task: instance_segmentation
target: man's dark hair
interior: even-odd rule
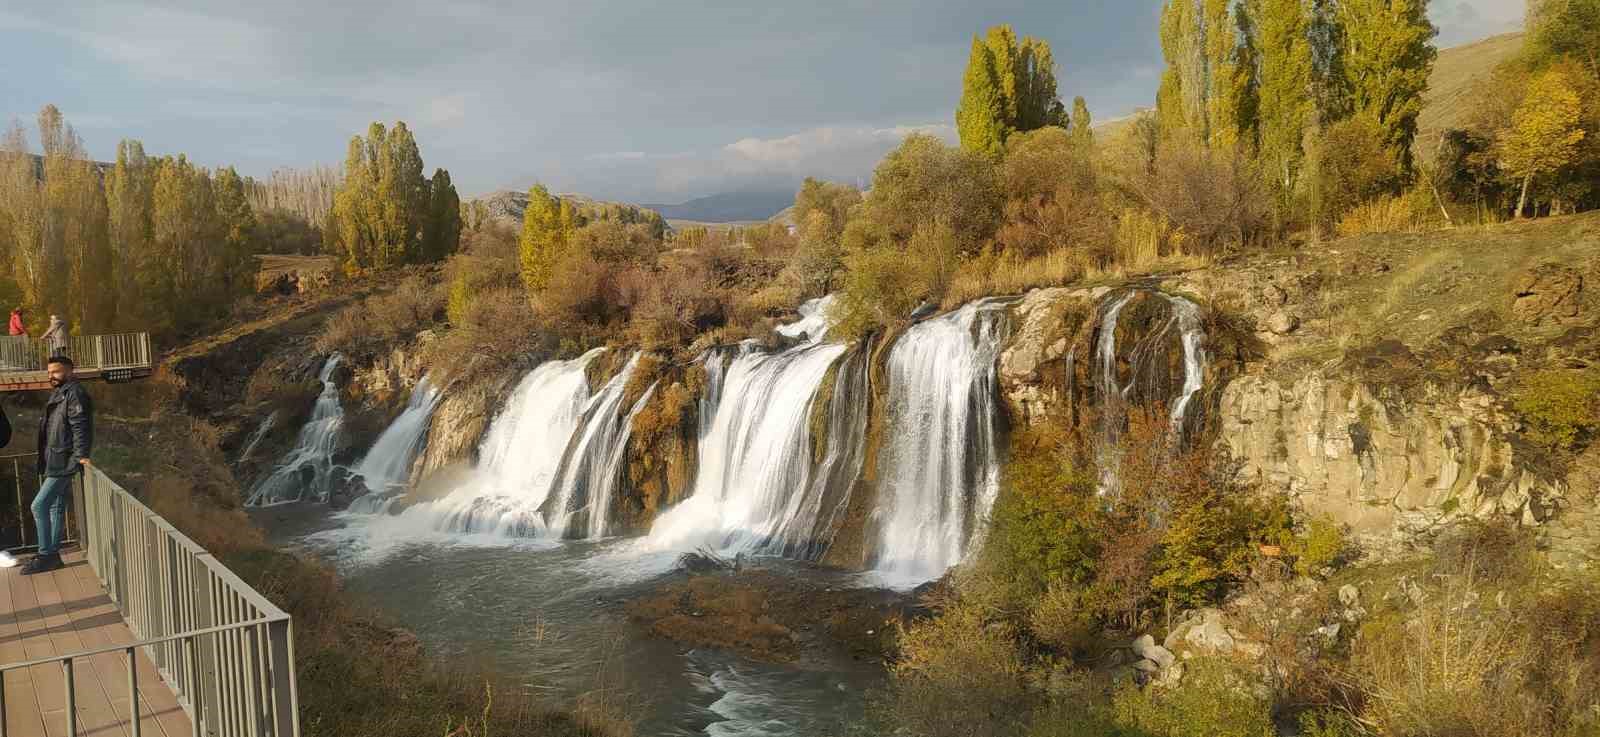
[[[75,367],[75,365],[71,358],[63,354],[56,354],[51,356],[47,362],[47,366],[59,364],[67,366],[69,368]]]

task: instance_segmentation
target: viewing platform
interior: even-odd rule
[[[76,737],[80,735],[142,737],[299,737],[291,618],[100,471],[92,466],[75,485],[69,515],[69,542],[63,553],[65,568],[25,577],[19,567],[0,569],[0,737]]]
[[[153,355],[149,333],[125,333],[105,335],[71,336],[60,352],[73,360],[76,376],[83,381],[101,380],[114,383],[126,382],[149,377],[154,373]],[[55,352],[49,342],[41,339],[15,336],[0,336],[0,392],[50,390],[46,366],[48,359]]]

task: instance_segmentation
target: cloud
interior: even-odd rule
[[[743,189],[770,191],[792,189],[807,177],[864,184],[881,158],[911,134],[931,135],[953,144],[957,138],[953,125],[929,123],[891,126],[845,125],[821,126],[774,137],[746,137],[709,150],[652,154],[634,151],[606,153],[586,157],[587,166],[558,172],[541,178],[564,191],[611,192],[610,196],[638,201],[678,201],[709,193]]]
[[[1525,0],[1442,0],[1433,3],[1430,8],[1430,18],[1440,30],[1436,43],[1442,47],[1449,47],[1522,28],[1525,12]]]

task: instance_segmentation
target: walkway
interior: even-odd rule
[[[0,663],[24,662],[119,645],[137,641],[80,551],[65,554],[66,567],[45,575],[22,576],[18,567],[0,570]],[[129,687],[125,654],[119,651],[90,656],[74,662],[74,696],[80,735],[102,737],[133,734],[129,722]],[[57,662],[4,673],[5,731],[7,737],[56,737],[66,735],[64,668]],[[139,719],[142,734],[151,737],[188,737],[192,727],[172,690],[162,680],[142,648],[138,652]]]
[[[150,339],[147,333],[75,336],[69,338],[66,346],[59,351],[73,360],[77,377],[85,381],[102,380],[110,382],[124,382],[151,376],[154,368]],[[0,392],[47,390],[51,388],[46,370],[46,359],[57,351],[45,342],[35,338],[0,336]]]

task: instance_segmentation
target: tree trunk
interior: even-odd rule
[[[1523,219],[1529,191],[1531,184],[1532,176],[1530,173],[1525,179],[1522,187],[1516,214],[1516,219]]]

